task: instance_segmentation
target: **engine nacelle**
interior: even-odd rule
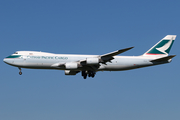
[[[70,62],[65,64],[65,68],[71,70],[79,68],[78,67],[78,63],[74,62]]]
[[[99,64],[99,58],[87,58],[86,61],[87,64]]]
[[[65,70],[65,75],[76,75],[77,73],[77,71]]]

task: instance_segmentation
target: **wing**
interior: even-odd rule
[[[114,60],[114,57],[112,57],[122,53],[127,51],[135,47],[130,47],[128,48],[127,48],[119,50],[109,53],[102,55],[100,57],[101,62],[105,64],[106,62],[110,62],[113,58]]]
[[[127,48],[119,50],[109,53],[101,55],[97,56],[99,57],[93,58],[88,58],[84,60],[82,60],[79,62],[83,65],[84,65],[88,64],[86,63],[91,64],[90,62],[92,62],[92,64],[97,64],[101,63],[106,64],[106,62],[109,62],[113,59],[115,58],[112,56],[115,56],[129,50],[135,47],[130,47],[128,48]]]
[[[127,48],[119,50],[109,53],[102,55],[96,56],[91,58],[87,58],[83,60],[75,61],[64,63],[56,63],[52,65],[52,67],[59,68],[63,68],[67,70],[86,70],[95,71],[99,68],[100,64],[101,63],[106,64],[108,62],[112,62],[110,61],[115,58],[112,56],[115,56],[124,52],[133,48],[134,47],[130,47],[128,48]]]

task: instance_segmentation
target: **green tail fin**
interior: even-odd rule
[[[168,35],[166,36],[156,44],[150,49],[145,53],[142,55],[168,55],[173,44],[176,37],[176,35]]]

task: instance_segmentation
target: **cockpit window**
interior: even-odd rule
[[[16,54],[18,54],[18,52],[13,53]]]

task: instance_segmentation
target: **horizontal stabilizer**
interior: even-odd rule
[[[176,56],[177,55],[169,55],[171,56],[164,57],[157,59],[149,61],[151,62],[156,62],[167,61]]]

